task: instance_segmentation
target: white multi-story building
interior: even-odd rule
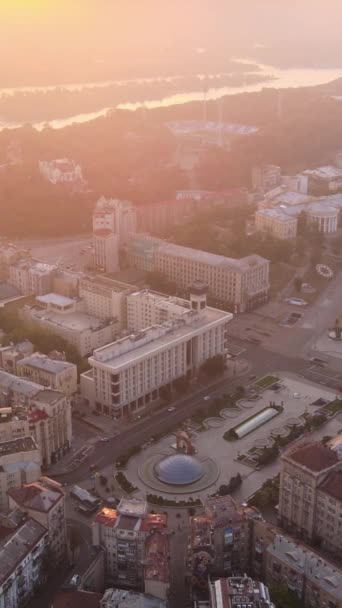
[[[67,451],[71,446],[72,432],[71,409],[69,398],[61,392],[49,389],[26,379],[20,378],[0,370],[0,384],[1,396],[0,403],[5,406],[5,410],[0,410],[1,419],[0,428],[0,440],[5,441],[29,435],[33,436],[40,450],[42,467],[47,467],[52,463],[57,462]]]
[[[84,303],[85,308],[88,314],[102,320],[116,319],[116,330],[119,332],[127,326],[127,312],[126,297],[131,293],[137,289],[135,286],[118,281],[102,276],[81,278],[79,286],[79,294]]]
[[[56,268],[54,266],[33,260],[21,259],[9,267],[9,283],[18,289],[21,294],[26,295],[34,294],[39,295],[43,295],[49,293],[52,288],[52,281]]]
[[[275,188],[281,183],[281,167],[269,164],[265,165],[257,166],[252,169],[252,186],[253,190],[261,190],[262,192],[266,192]]]
[[[255,217],[255,226],[257,231],[267,232],[277,238],[283,240],[287,240],[294,239],[297,234],[297,225],[298,221],[296,217],[289,216],[280,209],[274,208],[276,209],[261,209],[256,212]]]
[[[0,512],[6,512],[8,509],[8,490],[19,487],[24,483],[30,483],[38,480],[41,475],[40,458],[40,452],[36,443],[32,437],[28,436],[10,441],[0,442]],[[0,427],[1,425],[1,417],[0,419]]]
[[[119,235],[106,229],[99,229],[93,232],[94,267],[98,270],[107,273],[115,273],[120,270],[119,263]]]
[[[333,233],[337,231],[338,223],[338,217],[340,212],[338,208],[331,206],[319,203],[315,203],[308,206],[308,217],[311,223],[316,227],[319,232],[324,233]]]
[[[65,158],[48,161],[39,161],[39,169],[42,176],[49,180],[52,184],[63,183],[83,182],[83,178],[81,166],[74,161],[66,158]]]
[[[169,386],[178,378],[186,376],[194,376],[205,361],[217,355],[225,355],[227,326],[232,318],[232,314],[206,306],[206,286],[200,283],[193,286],[190,303],[179,299],[179,314],[169,322],[165,316],[165,322],[148,327],[96,350],[88,360],[92,370],[91,376],[87,372],[84,385],[81,375],[81,392],[97,410],[114,417],[122,417],[148,405],[159,398],[159,391],[162,387]],[[154,300],[144,292],[141,296],[137,295],[135,299],[134,310],[138,312],[132,316],[132,324],[138,327],[148,321],[150,313],[146,309],[146,313],[141,311],[145,306],[145,301],[150,299],[150,310],[156,309],[160,312],[157,296]]]
[[[55,294],[51,293],[44,296],[36,297],[37,305],[26,305],[22,308],[21,313],[24,319],[29,322],[45,328],[54,333],[62,337],[75,347],[82,357],[89,354],[96,348],[110,342],[118,332],[117,328],[118,324],[114,318],[107,321],[89,315],[80,311],[85,308],[83,302]]]
[[[93,215],[93,233],[104,229],[116,234],[119,236],[119,246],[122,247],[127,244],[130,235],[136,233],[137,223],[136,210],[134,204],[128,201],[113,199],[106,199],[105,197],[101,197],[97,202]]]
[[[65,505],[65,495],[61,484],[47,477],[41,477],[39,481],[30,484],[26,484],[19,488],[15,488],[8,491],[10,509],[18,508],[36,521],[48,531],[48,542],[53,562],[51,563],[60,564],[66,556],[67,546],[67,535]]]
[[[16,374],[29,379],[45,387],[48,387],[61,392],[69,397],[77,391],[77,365],[63,361],[52,359],[45,355],[39,353],[35,353],[31,355],[23,358],[18,361],[16,367]]]
[[[48,541],[48,534],[47,529],[38,522],[31,518],[26,518],[22,524],[14,530],[9,530],[9,534],[4,537],[0,542],[0,608],[18,608],[25,605],[34,595],[38,586],[45,582],[44,563],[44,558],[46,554]]]
[[[146,541],[151,534],[158,530],[165,530],[167,525],[167,516],[160,514],[147,514],[147,502],[134,499],[129,500],[123,498],[116,509],[103,508],[97,516],[93,525],[93,544],[102,546],[106,553],[106,578],[112,584],[126,586],[143,589],[144,581],[144,569],[145,547]]]
[[[213,305],[232,310],[237,313],[247,311],[267,301],[269,292],[269,261],[257,255],[252,255],[239,259],[233,259],[190,248],[177,245],[146,235],[137,235],[130,240],[128,247],[128,257],[132,265],[144,271],[157,271],[181,288],[186,290],[193,281],[200,280],[205,282],[209,289],[209,300]]]

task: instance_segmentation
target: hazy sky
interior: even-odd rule
[[[342,60],[342,4],[341,0],[58,0],[0,0],[0,86],[5,84],[4,80],[28,80],[58,76],[71,79],[78,70],[82,78],[102,64],[106,65],[106,69],[140,65],[146,61],[159,63],[162,57],[183,57],[189,62],[194,48],[204,47],[221,55],[254,50],[263,59],[281,61],[341,66]]]

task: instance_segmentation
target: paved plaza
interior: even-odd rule
[[[239,410],[224,410],[223,415],[206,421],[205,430],[190,432],[197,457],[201,463],[216,463],[216,467],[210,465],[203,481],[183,488],[178,493],[178,488],[168,486],[153,478],[153,467],[159,459],[174,453],[175,435],[171,434],[165,437],[156,444],[149,445],[140,453],[129,461],[125,473],[130,482],[138,488],[135,496],[156,492],[172,499],[201,498],[217,491],[220,485],[228,484],[231,477],[239,473],[243,479],[243,483],[237,494],[243,499],[249,496],[268,478],[276,474],[279,469],[279,459],[257,471],[236,460],[238,456],[252,448],[270,444],[272,435],[282,435],[285,428],[299,422],[298,418],[305,413],[314,413],[320,407],[312,403],[322,400],[328,402],[337,398],[334,391],[305,380],[293,374],[277,373],[281,388],[276,391],[269,389],[264,391],[255,401],[243,400],[239,402]],[[232,427],[269,406],[272,401],[284,408],[280,414],[243,438],[231,442],[223,439],[223,434]],[[314,433],[312,437],[336,434],[342,427],[342,422],[336,417]]]

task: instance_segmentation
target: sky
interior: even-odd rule
[[[147,65],[151,71],[163,64],[166,70],[171,62],[189,65],[196,55],[196,48],[205,48],[208,55],[253,54],[262,60],[293,64],[297,63],[342,67],[342,38],[340,34],[342,19],[342,2],[336,0],[230,0],[0,0],[0,52],[8,61],[0,61],[0,87],[15,81],[25,84],[37,80],[74,80],[75,76],[84,79],[87,74],[100,77],[121,72],[131,74]]]

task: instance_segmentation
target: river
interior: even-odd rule
[[[34,128],[41,130],[47,126],[55,129],[59,129],[75,123],[84,123],[106,115],[111,110],[116,108],[133,111],[143,107],[150,109],[170,106],[205,100],[215,100],[228,95],[239,94],[249,92],[258,92],[265,88],[294,88],[319,85],[327,83],[342,77],[342,69],[316,69],[302,68],[280,69],[270,65],[260,64],[252,60],[239,58],[234,60],[249,65],[254,62],[256,72],[262,77],[270,77],[269,81],[262,78],[260,82],[238,86],[225,86],[208,88],[205,92],[200,81],[205,78],[214,78],[221,75],[198,75],[199,86],[197,90],[167,96],[156,99],[150,99],[132,103],[128,101],[112,107],[104,107],[90,113],[81,113],[61,119],[37,122],[31,123]],[[19,92],[42,92],[63,89],[71,91],[81,91],[87,88],[104,88],[114,84],[124,87],[130,83],[143,84],[154,82],[168,82],[181,77],[172,77],[168,78],[150,78],[131,80],[109,81],[42,87],[21,87],[0,89],[0,96],[6,94],[10,95]],[[0,121],[0,130],[7,128],[20,128],[21,123]]]

